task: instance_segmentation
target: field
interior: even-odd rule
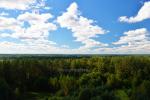
[[[0,100],[150,100],[150,56],[148,55],[0,55]]]

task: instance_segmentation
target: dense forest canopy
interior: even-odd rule
[[[137,56],[108,56],[71,56],[54,57],[56,56],[51,57],[45,56],[47,57],[41,56],[35,57],[31,56],[27,57],[23,56],[12,57],[6,56],[0,57],[0,100],[150,100],[150,56],[141,56],[143,55]]]

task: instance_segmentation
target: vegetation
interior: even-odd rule
[[[0,60],[0,100],[150,100],[150,57],[148,56],[97,56],[91,57],[86,57],[29,57],[21,57],[11,58],[7,57]]]

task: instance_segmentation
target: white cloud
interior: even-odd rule
[[[13,30],[19,29],[17,28],[20,27],[21,23],[14,18],[9,18],[1,16],[0,17],[0,30],[6,30],[4,29]]]
[[[22,30],[23,32],[22,31],[21,35],[19,31],[14,34],[13,35],[13,36],[18,37],[22,39],[37,39],[46,38],[44,39],[48,38],[49,32],[49,31],[53,31],[57,29],[57,26],[54,24],[47,21],[51,18],[52,18],[52,15],[49,13],[44,14],[40,14],[30,13],[27,12],[21,15],[19,15],[17,19],[22,22],[28,22],[30,25],[31,26],[27,28]]]
[[[32,39],[36,40],[37,39],[46,38],[44,39],[48,38],[49,34],[49,30],[50,31],[56,30],[56,26],[54,24],[50,23],[41,23],[39,24],[30,26],[30,27],[26,29],[22,29],[22,34],[21,32],[20,34],[21,31],[19,31],[11,35],[13,37],[15,37],[21,39]]]
[[[8,16],[9,14],[10,13],[2,12],[1,11],[0,16]]]
[[[89,48],[97,46],[107,46],[107,44],[104,44],[98,41],[96,41],[90,38],[96,37],[99,34],[104,34],[107,32],[100,27],[96,25],[92,25],[94,24],[94,21],[90,19],[88,19],[82,16],[81,15],[80,11],[78,10],[78,6],[75,2],[73,3],[68,7],[66,12],[65,12],[60,16],[57,18],[57,22],[59,23],[62,28],[66,28],[72,31],[73,32],[73,36],[77,39],[75,40],[78,41],[85,45],[84,47],[87,48]],[[83,48],[82,46],[81,48]]]
[[[56,49],[53,45],[46,43],[48,44],[44,44],[42,41],[42,44],[38,43],[33,43],[35,42],[31,43],[26,44],[28,43],[18,43],[3,41],[5,42],[0,42],[0,49],[1,47],[0,52],[1,53],[12,54],[10,53],[19,54],[17,53],[21,54],[19,53],[26,54],[31,54],[29,53],[33,54],[48,53],[47,51],[49,51],[53,50],[53,52],[55,48]]]
[[[149,35],[148,37],[149,33],[147,30],[148,29],[142,28],[140,29],[133,30],[126,32],[124,32],[124,35],[126,36],[122,36],[119,41],[118,41],[113,44],[126,44],[133,45],[131,44],[145,43],[143,42],[148,41]]]
[[[122,22],[134,23],[142,21],[146,19],[150,19],[150,1],[146,2],[145,2],[143,6],[142,8],[141,6],[141,8],[136,16],[132,17],[127,18],[129,17],[126,16],[123,16],[119,18],[119,21]]]
[[[124,36],[121,36],[119,40],[118,41],[113,43],[113,44],[117,45],[121,45],[119,46],[114,48],[115,50],[113,51],[118,51],[120,54],[121,52],[128,53],[150,53],[150,32],[145,28],[139,28],[141,29],[131,30],[127,32],[124,32]]]
[[[52,8],[47,6],[43,8],[46,10],[50,10]]]
[[[36,43],[35,42],[27,44],[28,43],[16,43],[4,41],[5,42],[0,42],[0,49],[1,47],[0,52],[1,54],[5,53],[6,54],[76,54],[83,53],[87,53],[87,50],[83,51],[81,51],[77,49],[69,49],[68,46],[64,46],[60,47],[62,46],[58,47],[53,45],[54,44],[47,43],[43,43],[43,40],[40,44],[40,42]]]
[[[53,17],[52,14],[49,13],[43,14],[32,13],[26,12],[26,13],[19,15],[17,19],[20,21],[27,21],[31,24],[37,24],[37,22],[40,23],[44,23],[49,21],[47,20]]]
[[[36,3],[36,0],[0,0],[0,8],[9,9],[14,9],[21,10],[25,10],[29,9],[32,4]]]
[[[45,1],[43,0],[0,0],[0,8],[3,8],[8,10],[12,9],[10,10],[27,10],[31,9],[29,10],[34,9],[40,9],[41,8],[49,10],[51,8],[45,5]]]
[[[23,42],[26,43],[28,44],[26,45],[35,44],[33,45],[38,44],[44,45],[46,44],[51,45],[56,44],[48,39],[49,35],[49,32],[52,31],[56,30],[57,28],[55,24],[48,22],[49,19],[53,17],[52,16],[51,14],[44,13],[46,14],[40,14],[30,13],[26,12],[28,13],[21,14],[15,19],[16,18],[12,18],[0,17],[0,22],[1,20],[0,27],[0,31],[2,31],[9,30],[13,32],[9,34],[7,33],[2,33],[1,32],[0,37],[4,38],[7,37],[18,39]],[[30,25],[27,27],[23,27],[26,25],[24,25],[25,23],[23,22],[28,22]]]

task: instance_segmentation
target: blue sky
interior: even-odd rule
[[[56,0],[1,0],[0,3],[0,54],[9,54],[13,53],[24,54],[28,53],[45,54],[144,54],[149,54],[150,52],[150,0],[116,0],[114,3],[114,0],[62,0],[64,1]]]

